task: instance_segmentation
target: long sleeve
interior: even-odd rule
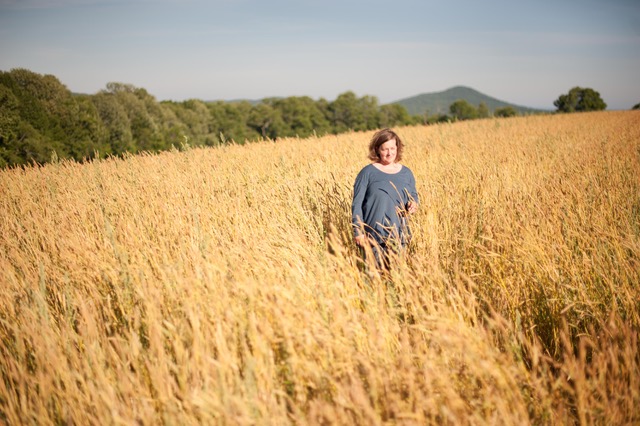
[[[352,224],[354,235],[358,236],[362,233],[361,230],[362,223],[364,222],[364,214],[363,207],[369,179],[369,175],[363,168],[357,176],[354,185],[352,207]]]
[[[408,193],[415,203],[419,204],[419,199],[416,187],[416,181],[414,176],[412,172],[410,172],[410,176],[409,183]]]

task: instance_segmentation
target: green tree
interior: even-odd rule
[[[350,130],[354,130],[362,125],[363,121],[362,113],[358,107],[358,99],[354,92],[349,91],[339,95],[329,106],[332,128],[335,133],[342,133]]]
[[[16,128],[20,119],[18,107],[18,100],[11,90],[0,82],[0,144],[4,143],[9,140],[15,138],[15,134]]]
[[[283,121],[281,112],[272,106],[270,103],[262,102],[252,107],[247,122],[248,126],[253,129],[264,139],[270,139],[274,140],[279,136],[288,136],[289,130]]]
[[[467,101],[463,99],[459,99],[450,105],[450,112],[454,119],[459,120],[467,120],[474,119],[478,117],[478,113],[475,107]]]
[[[512,117],[517,115],[517,113],[516,109],[510,106],[504,106],[506,107],[501,107],[496,109],[494,113],[494,116],[499,117]]]
[[[18,127],[21,121],[18,109],[18,100],[11,90],[0,82],[0,168],[23,163],[23,159],[18,157],[15,147],[17,140]]]
[[[447,123],[451,122],[453,120],[452,119],[449,115],[445,114],[437,113],[439,114],[432,115],[427,118],[427,123],[425,124]]]
[[[598,92],[590,88],[573,87],[567,94],[560,95],[558,99],[554,101],[554,106],[556,106],[558,112],[572,112],[593,111],[597,111],[606,109],[607,104],[603,101]]]
[[[32,162],[43,163],[48,162],[54,152],[60,158],[69,158],[72,147],[76,144],[73,133],[74,128],[78,125],[78,106],[68,89],[63,85],[53,75],[41,75],[25,69],[18,68],[5,73],[0,73],[0,84],[10,90],[15,98],[19,122],[12,133],[15,141],[9,141],[5,149],[10,149],[14,151],[15,158],[20,158],[22,162]]]
[[[485,102],[480,102],[477,109],[477,113],[479,118],[486,118],[490,117],[490,112],[488,107]]]
[[[137,150],[144,151],[155,152],[169,147],[165,143],[159,122],[154,116],[160,115],[157,111],[153,111],[157,106],[155,99],[148,94],[146,90],[137,88],[129,84],[113,82],[107,84],[106,92],[112,94],[125,111],[129,121],[129,127]],[[157,113],[154,115],[150,110]]]
[[[115,94],[110,92],[102,91],[95,95],[91,98],[102,124],[103,140],[109,148],[104,154],[120,155],[129,152],[136,152],[137,148],[133,139],[130,120],[125,109],[119,102]]]
[[[392,127],[400,125],[407,125],[412,124],[413,120],[407,111],[405,107],[399,104],[385,104],[380,107],[380,127]]]
[[[268,99],[264,101],[270,104],[273,108],[279,112],[282,119],[282,133],[278,136],[295,136],[306,137],[311,136],[314,132],[318,134],[324,134],[329,132],[331,127],[329,122],[320,106],[309,97],[306,96],[302,97],[292,97],[276,99]]]
[[[632,110],[636,110],[640,109],[640,103],[635,104],[632,108]]]
[[[5,86],[13,93],[17,100],[18,112],[21,119],[27,122],[36,129],[47,129],[51,128],[51,118],[47,106],[43,100],[52,98],[52,90],[47,88],[43,76],[25,69],[12,69],[10,72],[4,73],[0,76],[0,82]],[[56,107],[54,103],[48,106]]]
[[[40,133],[40,132],[32,127],[29,123],[22,121],[19,126],[19,137],[16,146],[16,150],[19,157],[25,159],[25,163],[33,163],[44,164],[50,161],[54,153],[62,152],[62,147],[58,144],[51,141]]]
[[[69,148],[72,158],[79,160],[84,160],[106,155],[110,152],[110,147],[105,137],[105,128],[99,116],[98,110],[89,95],[79,95],[74,98],[77,106],[77,113],[74,124],[69,130],[68,136],[75,142]]]
[[[380,127],[381,116],[377,98],[373,96],[365,96],[358,98],[352,91],[348,91],[339,95],[334,101],[329,104],[329,115],[333,133],[339,133],[351,130],[357,131],[374,129]]]
[[[153,97],[153,102],[147,109],[161,134],[161,138],[163,145],[159,148],[160,150],[184,146],[185,140],[185,136],[188,140],[189,145],[202,145],[202,138],[204,135],[198,134],[191,138],[188,133],[188,129],[184,122],[178,117],[173,109],[163,103],[157,103]]]
[[[246,141],[258,139],[262,136],[256,129],[249,126],[250,116],[252,110],[252,106],[248,101],[236,102],[231,102],[216,101],[207,104],[211,114],[211,119],[210,132],[217,136],[216,144],[232,141],[242,144]]]
[[[215,137],[210,131],[211,116],[208,107],[203,101],[192,99],[181,102],[166,101],[162,103],[164,108],[171,110],[175,118],[176,122],[173,128],[182,134],[182,138],[187,137],[190,145],[196,146],[205,145],[212,145]]]
[[[374,96],[365,95],[358,100],[358,107],[361,112],[362,121],[356,124],[353,130],[371,130],[380,128],[380,113],[378,99]]]

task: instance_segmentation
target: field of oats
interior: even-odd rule
[[[0,423],[33,424],[628,424],[640,421],[640,112],[627,111],[495,119],[396,129],[407,144],[404,162],[415,173],[422,207],[412,219],[414,238],[405,258],[399,259],[388,277],[365,272],[350,236],[350,204],[354,177],[365,164],[370,132],[170,152],[79,164],[69,162],[0,171]]]

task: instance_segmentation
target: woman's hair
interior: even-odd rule
[[[401,161],[404,146],[403,142],[397,134],[389,128],[385,128],[376,132],[373,136],[369,145],[369,153],[368,158],[373,161],[381,160],[380,159],[378,151],[381,145],[390,140],[395,139],[397,148],[396,162]]]

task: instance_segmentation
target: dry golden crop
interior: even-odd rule
[[[422,207],[412,219],[414,241],[387,276],[366,273],[350,236],[350,205],[353,179],[366,160],[369,132],[144,155],[79,164],[69,162],[0,171],[0,423],[17,424],[541,424],[627,424],[640,422],[640,351],[640,113],[627,111],[494,119],[396,129],[407,144],[404,162],[416,175]]]

